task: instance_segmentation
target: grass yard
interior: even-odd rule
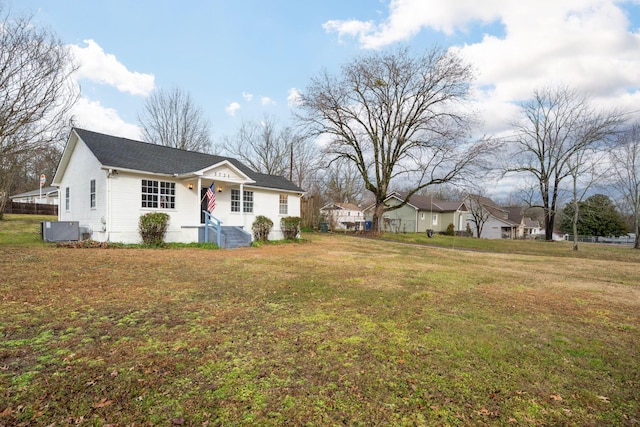
[[[491,242],[472,251],[452,250],[447,240],[444,248],[329,234],[308,234],[304,242],[233,250],[179,249],[67,249],[39,241],[39,222],[9,215],[0,227],[0,426],[126,425],[243,426],[255,425],[530,426],[631,426],[640,424],[640,251],[601,247],[572,252],[570,246],[521,241],[518,250]],[[464,247],[459,237],[454,247]]]

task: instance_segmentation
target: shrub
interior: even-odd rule
[[[454,224],[450,223],[447,228],[444,234],[448,236],[454,236],[455,234],[455,228]]]
[[[170,216],[166,213],[158,212],[152,212],[140,216],[139,223],[139,232],[144,244],[154,246],[161,246],[164,242],[164,238],[168,225]]]
[[[280,225],[285,239],[293,240],[297,238],[300,234],[300,230],[301,218],[299,217],[285,217],[280,220]]]
[[[255,240],[260,241],[268,241],[268,236],[273,226],[273,221],[265,216],[261,215],[257,216],[252,225],[252,229]]]

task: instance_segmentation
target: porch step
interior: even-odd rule
[[[242,247],[247,247],[251,245],[252,239],[251,235],[245,231],[242,227],[228,226],[221,226],[221,233],[220,246],[226,249]],[[216,231],[214,227],[209,227],[209,243],[217,243]],[[204,233],[200,233],[200,242],[204,242]]]

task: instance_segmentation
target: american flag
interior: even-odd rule
[[[215,183],[212,183],[210,187],[208,188],[206,192],[207,200],[207,208],[210,213],[214,212],[216,202],[215,187]]]

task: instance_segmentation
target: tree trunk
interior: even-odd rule
[[[552,241],[553,239],[553,228],[554,224],[553,217],[550,213],[546,213],[548,214],[545,214],[545,240],[548,241]]]
[[[381,230],[380,224],[382,220],[384,212],[385,204],[384,206],[384,201],[376,201],[376,205],[374,209],[373,219],[372,224],[372,231],[375,232],[380,232]]]
[[[573,230],[573,249],[574,251],[578,251],[578,230],[577,226],[579,217],[579,207],[578,203],[574,198],[574,213],[572,222]]]

